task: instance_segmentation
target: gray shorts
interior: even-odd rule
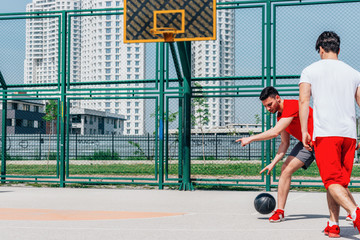
[[[295,145],[295,146],[292,150],[289,155],[295,157],[304,163],[303,169],[307,169],[315,159],[315,156],[314,149],[311,151],[307,151],[309,150],[305,149],[301,141]]]

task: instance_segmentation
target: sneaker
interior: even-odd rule
[[[350,214],[346,217],[346,221],[353,221],[352,216],[351,218],[351,214]]]
[[[357,228],[360,233],[360,208],[358,207],[357,206],[356,213],[356,218],[353,222],[354,228]]]
[[[270,222],[279,222],[284,220],[284,210],[278,209],[277,210],[273,212],[273,214],[269,219]]]
[[[327,222],[327,226],[324,230],[324,234],[329,236],[331,238],[339,238],[340,236],[340,229],[338,225],[334,225],[331,227],[329,226],[329,222]]]

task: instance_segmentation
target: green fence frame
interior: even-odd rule
[[[68,183],[97,184],[141,184],[154,185],[161,189],[165,186],[176,186],[181,190],[193,190],[195,185],[250,186],[263,187],[268,191],[277,186],[278,179],[276,175],[271,176],[262,174],[259,179],[245,179],[191,178],[191,100],[198,93],[212,94],[211,97],[258,97],[263,87],[272,85],[277,86],[284,96],[298,96],[298,87],[294,84],[279,84],[276,79],[298,79],[299,75],[276,75],[276,55],[274,49],[276,49],[276,11],[278,7],[287,6],[349,3],[360,2],[359,0],[325,1],[303,2],[295,0],[261,0],[259,1],[238,1],[217,3],[217,10],[255,8],[261,9],[262,33],[262,57],[261,76],[236,76],[230,77],[192,78],[191,73],[191,42],[163,43],[156,43],[156,60],[155,79],[103,81],[99,82],[72,82],[70,72],[70,58],[71,36],[71,20],[75,17],[110,15],[123,15],[123,8],[40,12],[6,13],[0,14],[0,21],[41,18],[56,18],[59,24],[58,43],[59,53],[58,82],[49,84],[7,84],[0,71],[1,97],[3,102],[2,117],[6,120],[7,108],[7,101],[16,94],[17,100],[24,100],[35,97],[40,100],[46,100],[53,99],[58,101],[58,155],[57,172],[56,176],[15,176],[6,174],[6,123],[2,125],[1,183],[14,181],[45,182],[57,183],[63,188]],[[152,178],[76,177],[69,175],[69,104],[71,100],[94,99],[102,99],[115,93],[106,93],[107,90],[131,90],[134,98],[149,99],[155,99],[156,104],[159,108],[155,118],[156,154],[154,175]],[[179,99],[179,142],[178,177],[170,178],[168,174],[168,131],[169,99]],[[231,86],[208,86],[199,88],[192,85],[193,81],[206,81],[209,80],[259,80],[259,84]],[[262,166],[269,164],[275,152],[275,146],[274,141],[269,140],[262,143]],[[262,108],[262,130],[269,130],[276,120]],[[321,186],[319,180],[294,180],[293,186],[308,187]],[[150,83],[154,86],[139,88],[129,88],[124,85],[129,83]],[[170,64],[174,65],[177,77],[173,79],[169,77]],[[106,84],[120,84],[119,88],[107,88],[100,86]],[[123,95],[129,93],[120,93],[114,98],[119,99],[129,98]],[[134,90],[143,90],[140,97]],[[77,88],[91,85],[92,89]],[[170,83],[178,83],[177,86],[170,86]],[[353,181],[350,186],[354,183],[360,183],[360,181]],[[27,92],[18,95],[22,90]]]

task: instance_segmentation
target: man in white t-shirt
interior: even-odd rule
[[[330,219],[327,226],[324,231],[330,237],[339,237],[340,229],[338,225],[340,206],[344,208],[352,217],[354,226],[360,231],[360,210],[357,206],[348,188],[353,164],[357,138],[356,131],[355,100],[360,107],[360,73],[337,58],[340,50],[340,38],[336,33],[326,31],[321,34],[316,43],[316,49],[322,59],[314,63],[304,69],[301,75],[299,86],[299,113],[301,125],[303,145],[309,150],[313,140],[317,165],[324,185],[327,190]],[[313,112],[314,126],[313,139],[311,139],[307,128],[308,110],[311,95],[313,99]]]

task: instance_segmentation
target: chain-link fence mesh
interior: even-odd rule
[[[65,181],[100,181],[116,182],[142,180],[149,183],[157,183],[160,170],[165,166],[165,179],[167,183],[181,182],[184,161],[182,131],[184,127],[184,70],[180,60],[181,54],[177,43],[169,44],[150,43],[144,44],[123,44],[123,11],[108,9],[108,11],[79,12],[69,11],[48,14],[9,16],[0,16],[1,41],[0,52],[0,70],[3,76],[1,104],[6,105],[6,119],[1,119],[2,124],[6,124],[6,133],[2,133],[2,148],[6,151],[2,163],[2,177],[14,176],[18,179],[30,177],[60,178],[60,167],[65,165]],[[208,183],[237,185],[249,181],[261,185],[265,184],[264,176],[258,173],[264,167],[266,157],[273,157],[281,141],[279,137],[272,141],[271,149],[266,149],[265,142],[254,142],[244,147],[234,141],[264,131],[267,115],[258,96],[265,85],[276,85],[286,98],[296,99],[298,81],[302,69],[319,58],[313,46],[319,33],[325,30],[333,30],[341,36],[342,46],[339,58],[358,70],[360,59],[355,53],[358,48],[356,33],[360,30],[356,20],[360,2],[349,3],[293,4],[274,3],[270,6],[263,4],[218,5],[217,14],[217,41],[191,42],[192,111],[191,124],[191,178],[197,184]],[[308,170],[295,173],[295,180],[319,179],[315,163]],[[267,36],[266,7],[272,7],[273,22],[271,36]],[[55,119],[46,118],[49,105],[56,105]],[[281,163],[278,163],[272,181],[276,184],[280,175]],[[104,7],[122,7],[108,0]],[[288,154],[298,141],[291,138]],[[267,70],[271,69],[271,79],[266,79]],[[271,56],[266,55],[266,48],[272,48]],[[270,38],[273,46],[266,46],[266,40]],[[271,66],[266,66],[267,58],[271,58]],[[69,24],[63,26],[65,17]],[[65,130],[60,127],[64,120]]]
[[[6,120],[1,116],[1,130],[2,136],[6,138],[5,145],[6,152],[5,159],[5,165],[3,170],[6,169],[6,176],[11,178],[24,177],[44,178],[49,179],[54,177],[58,177],[59,171],[59,138],[58,119],[55,115],[52,119],[48,118],[50,113],[46,110],[46,105],[50,102],[47,100],[40,100],[34,97],[33,98],[21,99],[14,98],[1,101],[1,111],[4,112],[3,106],[6,106]],[[6,125],[4,129],[3,123]],[[58,115],[57,111],[55,114]]]
[[[0,31],[7,37],[2,37],[1,40],[0,52],[2,57],[0,60],[1,72],[4,77],[8,83],[16,84],[20,84],[24,83],[24,61],[26,57],[26,21],[28,21],[24,19],[20,20],[19,19],[15,20],[6,20],[0,21]],[[36,53],[30,52],[29,51],[28,55]],[[36,41],[33,38],[31,41]],[[28,42],[30,43],[30,39]]]
[[[276,60],[275,65],[276,75],[300,75],[302,70],[307,66],[316,61],[320,60],[319,56],[315,49],[316,40],[320,33],[324,31],[334,31],[341,37],[341,50],[339,55],[339,59],[347,63],[356,69],[359,69],[359,56],[353,53],[360,50],[356,43],[358,38],[355,33],[359,31],[359,26],[354,19],[357,19],[357,12],[360,8],[360,3],[355,2],[351,3],[322,4],[302,5],[280,6],[275,7],[276,12],[275,25],[275,36],[274,40],[276,44],[274,51],[276,55]],[[285,80],[277,79],[277,84],[298,84],[298,78],[291,80]],[[346,17],[343,16],[346,12]]]

